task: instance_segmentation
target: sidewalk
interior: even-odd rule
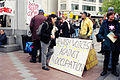
[[[45,71],[41,69],[41,63],[30,63],[29,61],[30,59],[29,54],[25,53],[22,52],[24,51],[15,51],[17,52],[5,53],[1,53],[0,51],[0,80],[120,80],[120,77],[116,77],[114,76],[109,72],[108,71],[108,75],[101,77],[100,74],[102,72],[103,62],[104,56],[101,54],[95,53],[97,54],[98,64],[99,65],[97,65],[91,69],[87,71],[84,71],[83,76],[83,78],[80,78],[67,73],[63,72],[62,71],[51,68],[50,67],[50,71]],[[95,41],[94,40],[95,46],[95,48],[96,52],[100,51],[100,43],[98,43]],[[117,68],[120,74],[120,64],[117,67]],[[120,59],[119,62],[120,63]]]
[[[29,62],[30,56],[29,58],[28,54],[26,54],[21,51],[16,51],[18,52],[6,53],[0,53],[0,80],[96,80],[99,76],[100,73],[102,69],[102,67],[96,66],[90,70],[89,71],[85,71],[83,74],[83,78],[80,78],[64,72],[51,68],[50,67],[50,71],[45,71],[41,69],[41,63],[31,63]]]

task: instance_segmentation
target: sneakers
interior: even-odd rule
[[[44,66],[44,67],[41,68],[44,70],[49,71],[50,69],[49,68]]]
[[[119,77],[119,73],[115,71],[116,72],[112,72],[113,75],[117,77]]]
[[[103,76],[107,74],[107,71],[104,71],[99,75]]]

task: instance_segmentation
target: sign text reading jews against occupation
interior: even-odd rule
[[[54,53],[51,58],[50,61],[49,65],[54,68],[64,71],[77,76],[82,77],[82,75],[86,62],[90,48],[92,41],[90,40],[72,39],[73,38],[58,38],[56,41],[56,45],[54,49],[55,50]]]

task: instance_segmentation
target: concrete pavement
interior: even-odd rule
[[[91,69],[87,71],[84,71],[83,76],[83,78],[80,78],[64,72],[51,68],[50,67],[50,71],[45,71],[41,69],[41,63],[31,63],[29,62],[30,58],[29,54],[25,53],[22,52],[24,51],[15,51],[17,52],[5,53],[1,53],[0,51],[0,80],[120,80],[120,77],[117,77],[113,76],[109,71],[108,74],[105,76],[101,77],[100,74],[102,72],[103,62],[104,56],[101,54],[95,53],[97,54],[98,64],[99,65],[97,65]],[[100,51],[100,43],[97,43],[95,39],[94,41],[95,45],[95,48],[96,52]],[[120,65],[119,66],[118,64],[117,69],[119,72],[120,74]],[[118,62],[120,63],[120,61]]]

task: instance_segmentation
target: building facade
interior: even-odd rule
[[[16,40],[16,43],[20,45],[22,50],[22,39],[21,35],[25,35],[29,34],[30,29],[29,28],[29,24],[26,23],[27,19],[27,9],[28,1],[31,1],[36,3],[39,4],[41,9],[43,9],[46,14],[53,12],[57,13],[58,5],[58,0],[6,0],[9,1],[13,1],[16,3],[11,4],[15,6],[15,9],[14,16],[2,15],[0,17],[0,21],[1,19],[2,23],[0,23],[1,24],[3,25],[0,25],[0,29],[4,29],[7,34],[7,36],[14,36]],[[7,1],[5,0],[0,0],[3,1]],[[3,24],[4,22],[4,26]]]
[[[58,11],[65,12],[69,13],[67,12],[73,12],[74,15],[80,15],[80,13],[85,11],[89,13],[91,13],[92,16],[98,16],[99,15],[100,16],[99,12],[100,12],[102,8],[101,8],[103,0],[58,0]]]

